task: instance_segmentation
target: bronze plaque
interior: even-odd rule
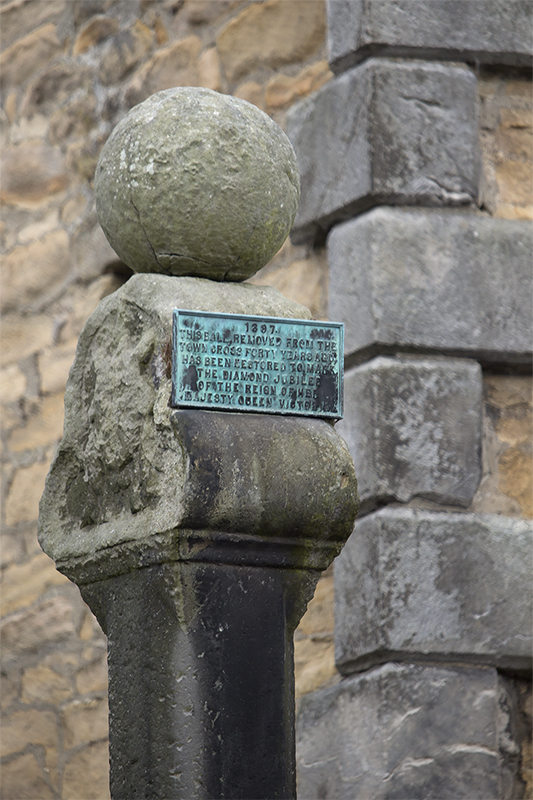
[[[173,362],[172,405],[176,407],[190,407],[220,410],[300,415],[339,419],[343,417],[343,324],[339,323],[181,310],[175,309],[173,320]]]

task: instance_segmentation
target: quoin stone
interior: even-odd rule
[[[514,66],[530,66],[532,62],[531,48],[532,6],[527,0],[433,0],[429,3],[421,3],[416,0],[380,0],[368,3],[363,0],[327,0],[329,61],[334,72],[340,72],[361,61],[371,53],[395,57],[428,58],[483,64],[504,64]]]
[[[336,663],[343,674],[365,670],[386,661],[443,661],[484,665],[528,674],[531,670],[532,630],[533,619],[530,586],[530,556],[532,548],[532,533],[529,521],[488,514],[448,513],[389,506],[356,522],[353,534],[336,563]],[[354,580],[359,588],[356,594],[352,588]]]
[[[384,502],[394,500],[405,502],[417,497],[448,505],[469,506],[481,478],[482,382],[481,368],[474,361],[463,359],[388,357],[379,356],[346,373],[345,390],[346,419],[341,422],[338,430],[347,442],[356,465],[362,509],[366,511]]]
[[[207,89],[180,87],[159,92],[133,108],[114,130],[103,148],[96,170],[95,191],[98,219],[109,241],[122,260],[136,272],[153,272],[181,276],[191,275],[218,280],[239,281],[251,276],[268,262],[282,245],[292,226],[299,200],[299,176],[294,152],[285,132],[263,112],[246,101]]]
[[[291,236],[296,243],[323,237],[332,226],[376,205],[389,204],[436,206],[460,206],[475,203],[479,190],[479,171],[476,82],[471,72],[463,67],[443,64],[428,64],[416,61],[371,58],[323,86],[316,94],[301,101],[290,110],[287,123],[287,133],[296,151],[301,178],[302,198]]]
[[[360,675],[353,676],[335,686],[320,690],[302,699],[297,747],[299,755],[299,792],[305,800],[369,798],[437,798],[441,800],[507,800],[519,796],[514,789],[513,763],[517,752],[516,713],[513,709],[513,687],[495,668],[467,668],[460,666],[389,663]]]

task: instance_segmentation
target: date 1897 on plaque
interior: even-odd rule
[[[173,345],[172,406],[312,416],[339,419],[343,417],[343,342],[344,326],[339,323],[181,310],[175,309],[173,316]]]

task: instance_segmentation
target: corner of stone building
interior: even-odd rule
[[[357,791],[387,798],[393,786],[405,797],[531,797],[531,744],[523,710],[531,691],[531,587],[527,572],[532,546],[532,467],[531,294],[533,130],[531,8],[500,2],[464,5],[465,15],[450,18],[443,3],[431,2],[431,10],[409,2],[349,2],[328,0],[328,56],[335,79],[290,112],[289,129],[302,171],[303,197],[295,227],[295,241],[326,241],[329,271],[329,315],[346,323],[346,414],[339,427],[352,451],[360,484],[362,506],[353,534],[335,565],[335,661],[343,676],[338,684],[310,695],[302,702],[298,726],[300,791],[304,797],[350,797]],[[428,744],[434,723],[416,722],[426,705],[416,702],[406,711],[391,694],[377,702],[371,686],[385,668],[413,670],[423,665],[429,683],[436,686],[440,669],[456,672],[458,691],[445,715],[451,739],[444,749],[457,760],[452,778]],[[471,741],[456,705],[458,696],[472,709],[466,684],[481,687],[489,674],[495,683],[485,745]],[[401,758],[391,742],[395,725],[412,723],[412,737]],[[374,757],[373,747],[380,758],[372,777],[363,765]],[[510,615],[500,628],[493,611],[506,607]],[[483,751],[493,767],[475,766]],[[365,720],[365,738],[356,733],[357,720]],[[406,671],[401,693],[410,693]],[[375,779],[385,762],[383,782]],[[380,722],[368,727],[372,712]],[[485,784],[482,771],[493,777]]]

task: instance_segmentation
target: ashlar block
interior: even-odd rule
[[[489,514],[446,513],[389,506],[356,522],[354,531],[335,567],[336,609],[336,663],[345,675],[387,661],[439,661],[468,663],[526,672],[531,670],[532,636],[531,560],[532,526],[530,521]]]
[[[296,151],[301,179],[301,200],[292,232],[293,241],[299,242],[323,236],[335,222],[345,220],[375,205],[388,204],[435,206],[455,206],[475,203],[478,196],[479,168],[477,106],[477,87],[475,75],[465,67],[431,63],[371,59],[325,85],[322,89],[291,109],[287,124],[287,133]]]

